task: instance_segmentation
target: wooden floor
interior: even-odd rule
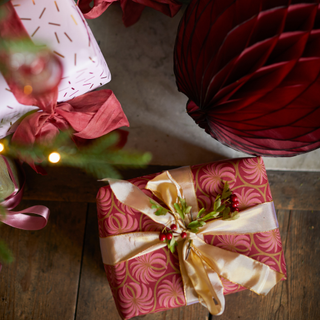
[[[16,259],[11,265],[4,265],[0,274],[0,319],[73,319],[82,320],[119,319],[103,268],[99,246],[95,199],[98,190],[103,184],[76,170],[64,168],[49,168],[49,175],[44,177],[35,174],[29,168],[25,167],[27,175],[27,189],[19,209],[38,204],[47,205],[51,210],[50,220],[46,228],[40,231],[23,231],[2,225],[0,229],[0,238],[8,244]],[[288,271],[288,280],[280,283],[264,298],[247,291],[226,296],[226,311],[218,320],[236,319],[247,320],[285,319],[300,320],[320,319],[320,173],[314,173],[269,171],[268,175],[274,200],[276,206]],[[146,320],[179,320],[212,319],[206,309],[198,304],[142,317]],[[130,170],[122,173],[125,179],[160,171],[168,168],[152,166],[145,169]]]

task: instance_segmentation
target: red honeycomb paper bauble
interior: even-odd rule
[[[190,3],[183,17],[178,30],[174,54],[175,72],[178,89],[188,96],[187,111],[197,124],[214,138],[233,148],[250,154],[270,156],[291,156],[310,151],[320,147],[320,12],[319,1],[249,0],[198,0]]]

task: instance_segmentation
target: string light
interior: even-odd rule
[[[28,85],[27,85],[25,86],[24,87],[24,94],[26,95],[30,95],[31,94],[33,90],[32,86]]]
[[[56,152],[52,152],[49,156],[48,159],[51,163],[55,163],[59,162],[61,158],[60,154]]]
[[[0,151],[1,153],[4,149],[4,146],[1,142],[0,144]]]

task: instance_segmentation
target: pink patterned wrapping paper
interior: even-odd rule
[[[178,254],[173,254],[165,247],[154,252],[126,262],[121,263],[115,266],[104,266],[117,308],[121,317],[127,319],[136,316],[165,310],[186,305],[179,266]],[[223,186],[223,181],[228,181],[231,190],[236,194],[239,199],[240,214],[243,209],[272,200],[270,189],[264,164],[261,157],[227,160],[201,165],[191,166],[199,208],[211,209],[217,194],[221,193]],[[286,267],[279,230],[278,228],[272,231],[245,235],[229,235],[205,236],[205,242],[227,250],[241,253],[268,265],[273,269],[286,275]],[[101,188],[97,196],[98,219],[99,225],[99,236],[104,237],[111,235],[137,231],[152,231],[161,230],[161,226],[143,214],[122,204],[116,199],[109,186]],[[157,174],[128,180],[137,186],[147,195],[157,200],[149,190],[144,189],[148,181],[154,178]],[[224,295],[244,290],[245,288],[221,278],[224,286]]]

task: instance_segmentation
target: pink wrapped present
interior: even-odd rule
[[[110,180],[110,185],[100,189],[97,198],[99,232],[102,256],[107,276],[119,314],[124,319],[199,302],[208,307],[209,311],[214,314],[222,314],[224,307],[223,295],[243,290],[247,288],[259,294],[265,295],[278,281],[286,278],[286,268],[279,230],[265,168],[262,157],[227,160],[173,170],[168,173],[150,175],[130,180],[130,182]],[[229,182],[230,190],[238,197],[240,213],[238,219],[234,220],[217,219],[210,221],[195,234],[186,229],[187,223],[183,223],[173,214],[168,213],[164,216],[157,216],[148,197],[165,207],[164,202],[171,210],[170,199],[180,194],[192,208],[190,214],[194,220],[199,209],[205,208],[207,212],[211,211],[216,197],[221,194],[225,181]],[[168,228],[175,221],[179,228],[173,234],[178,244],[174,253],[170,252],[167,245],[159,240],[159,235],[165,224]],[[182,237],[182,232],[187,232],[187,238]]]
[[[11,3],[22,23],[26,33],[35,44],[45,44],[55,55],[59,60],[63,67],[63,75],[58,90],[57,102],[61,103],[82,95],[107,83],[111,80],[111,75],[106,62],[94,37],[82,14],[73,0],[46,0],[36,1],[12,0]],[[9,87],[3,75],[0,72],[0,94],[1,98],[0,111],[0,139],[15,131],[17,120],[30,111],[39,109],[37,106],[19,103]]]

